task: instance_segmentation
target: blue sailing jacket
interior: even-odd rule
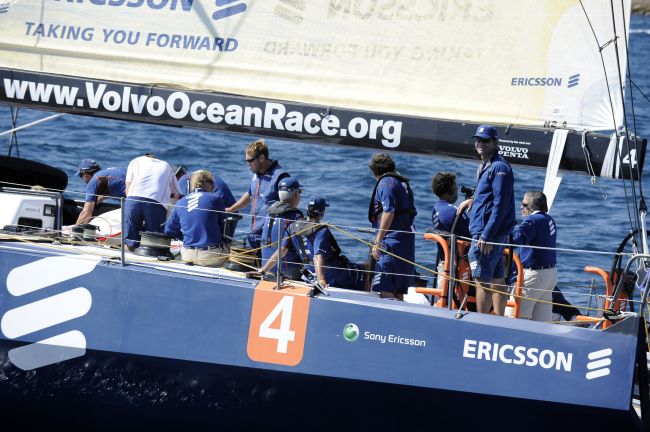
[[[232,206],[236,201],[229,187],[224,180],[214,174],[214,188],[213,193],[219,194],[223,200],[226,207]],[[191,172],[182,176],[178,181],[180,187],[180,191],[182,196],[188,195],[189,188],[189,184],[191,177]]]
[[[490,160],[480,166],[478,172],[478,180],[475,191],[473,202],[469,212],[470,223],[469,228],[473,237],[482,239],[489,242],[502,238],[509,234],[515,225],[514,175],[511,168],[507,161],[495,151]]]
[[[515,228],[512,234],[512,242],[516,244],[556,248],[556,243],[557,231],[554,219],[550,215],[540,212],[536,212],[524,218],[521,224]],[[519,254],[523,267],[537,268],[555,266],[556,264],[556,250],[536,249],[521,246]]]
[[[164,234],[178,238],[182,238],[184,247],[206,247],[223,245],[222,228],[223,224],[225,207],[223,201],[219,195],[197,188],[194,192],[184,197],[177,202],[171,215],[165,225]]]
[[[125,187],[126,169],[122,168],[111,167],[99,171],[93,175],[93,176],[86,186],[86,191],[85,202],[96,202],[99,194],[117,198],[125,196]]]
[[[300,269],[301,265],[303,261],[299,255],[294,243],[290,239],[289,227],[293,221],[303,217],[302,211],[292,208],[289,204],[278,201],[267,208],[267,214],[263,220],[263,227],[261,244],[263,248],[261,249],[262,259],[262,265],[265,265],[268,260],[278,248],[277,243],[279,236],[279,227],[282,226],[282,247],[289,248],[286,254],[282,261],[282,274],[289,275]],[[277,265],[269,269],[269,272],[274,273],[277,271]]]
[[[289,176],[289,173],[282,168],[277,161],[274,161],[265,174],[253,173],[251,177],[250,184],[248,192],[252,199],[251,210],[251,233],[261,235],[264,225],[267,208],[274,202],[279,200],[278,193],[278,184],[281,179]]]
[[[457,207],[453,204],[441,199],[434,205],[432,212],[432,223],[433,229],[440,231],[451,232],[456,215]],[[466,212],[463,212],[460,217],[456,226],[455,235],[469,238],[471,235],[469,231],[469,220]],[[442,262],[444,259],[444,253],[441,246],[438,244],[438,257]]]

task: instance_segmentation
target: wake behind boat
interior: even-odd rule
[[[19,421],[93,427],[144,424],[282,429],[347,427],[418,430],[432,427],[484,428],[494,412],[529,429],[546,430],[558,424],[586,427],[615,424],[625,431],[646,427],[631,407],[635,373],[641,389],[647,389],[645,325],[641,312],[620,311],[623,277],[611,282],[606,315],[589,328],[553,325],[382,299],[372,293],[332,289],[325,295],[312,283],[295,282],[280,284],[248,278],[245,272],[194,267],[109,247],[82,233],[62,234],[67,208],[61,186],[27,175],[35,170],[61,180],[56,169],[23,163],[14,176],[3,178],[2,203],[17,203],[0,241],[0,276],[7,288],[0,296],[2,362],[1,401]],[[480,123],[497,123],[503,156],[513,164],[547,168],[546,192],[552,199],[560,182],[559,170],[580,171],[595,177],[641,179],[646,143],[627,127],[623,103],[629,2],[619,6],[593,0],[570,6],[546,2],[496,1],[441,5],[413,2],[403,7],[357,2],[303,3],[195,2],[142,3],[129,9],[116,3],[27,1],[11,3],[0,13],[1,100],[9,105],[178,126],[213,129],[456,158],[475,157],[469,138]],[[628,263],[645,308],[647,240],[636,234],[636,252]],[[210,47],[188,43],[187,28],[204,29]],[[633,201],[637,233],[645,233],[645,206]],[[11,190],[8,186],[43,186],[49,190]],[[494,53],[508,43],[510,52],[495,62]],[[399,45],[385,40],[399,28]],[[641,391],[642,412],[648,409],[647,392]]]

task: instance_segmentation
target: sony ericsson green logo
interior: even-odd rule
[[[360,333],[359,329],[357,325],[353,323],[348,323],[350,324],[345,325],[343,331],[343,336],[345,340],[349,342],[353,342],[357,340],[358,338]]]

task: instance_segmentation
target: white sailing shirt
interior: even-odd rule
[[[159,159],[146,156],[141,156],[132,160],[128,165],[126,177],[126,183],[130,185],[125,195],[152,199],[163,204],[168,204],[173,193],[180,194],[180,189],[173,171],[168,163]]]

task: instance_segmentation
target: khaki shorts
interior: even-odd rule
[[[215,246],[208,249],[194,248],[187,248],[183,247],[181,250],[182,261],[191,263],[202,266],[211,267],[222,267],[229,257],[230,249],[227,244],[222,247]]]
[[[552,292],[557,283],[557,268],[535,270],[529,269],[524,269],[524,285],[522,291],[522,295],[527,299],[521,299],[519,311],[519,318],[530,319],[537,321],[552,321]],[[535,300],[542,300],[541,302]]]

